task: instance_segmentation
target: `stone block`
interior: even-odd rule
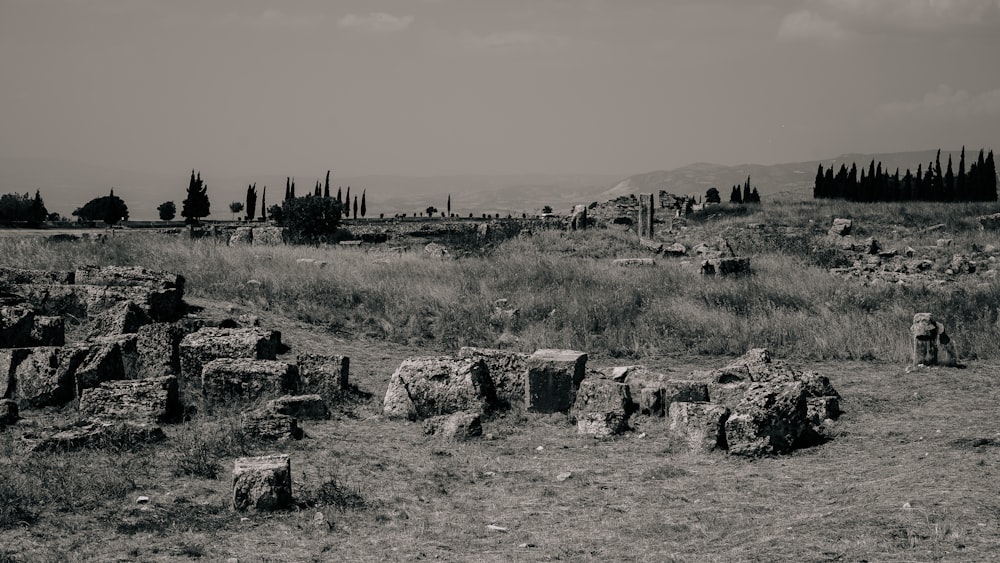
[[[114,449],[158,442],[165,440],[166,436],[162,429],[157,425],[126,422],[83,420],[69,426],[58,428],[33,444],[31,448],[32,452],[55,452],[70,451],[85,448],[99,448],[108,447]]]
[[[11,349],[0,349],[0,398],[10,399],[15,397],[16,378],[15,373],[18,367],[25,358],[31,353],[31,349],[17,348]]]
[[[644,415],[659,417],[664,416],[665,412],[663,397],[663,389],[658,386],[646,387],[640,387],[638,395],[639,401],[637,405],[638,412]]]
[[[283,227],[254,227],[251,242],[252,246],[278,246],[286,243],[288,236],[287,229]]]
[[[469,359],[480,359],[487,365],[489,376],[493,383],[500,408],[523,408],[525,397],[525,377],[527,370],[528,354],[504,350],[468,347],[464,347],[459,350],[458,357]]]
[[[298,373],[295,365],[273,360],[256,360],[245,358],[220,358],[206,363],[203,367],[201,377],[203,395],[207,401],[217,404],[227,404],[235,402],[251,402],[263,398],[276,397],[296,390]]]
[[[65,345],[65,322],[62,317],[42,316],[36,316],[32,327],[31,336],[32,346],[61,346]]]
[[[296,357],[299,374],[299,393],[306,394],[318,394],[324,399],[331,402],[337,400],[341,393],[349,388],[349,374],[350,360],[348,356],[336,355],[301,354]]]
[[[14,348],[29,347],[33,345],[32,332],[35,325],[35,313],[32,308],[24,305],[15,305],[11,306],[0,306],[0,348]]]
[[[180,375],[180,344],[182,339],[191,332],[179,323],[153,323],[139,327],[136,333],[140,372],[148,375],[169,374]]]
[[[183,276],[166,272],[155,271],[136,266],[83,266],[75,271],[75,284],[80,285],[141,287],[152,289],[179,289],[183,291],[185,283]]]
[[[21,285],[42,284],[47,285],[52,284],[69,285],[74,283],[74,271],[55,271],[0,267],[0,285]]]
[[[254,328],[216,328],[206,327],[185,336],[180,343],[179,350],[182,377],[195,382],[201,377],[202,366],[213,360],[224,358],[241,358],[257,360],[275,360],[280,343],[280,332]]]
[[[253,241],[253,227],[237,227],[229,239],[229,246],[242,245],[250,245]]]
[[[852,226],[853,223],[851,219],[835,218],[828,232],[829,235],[838,236],[846,236],[851,234]]]
[[[21,408],[34,408],[48,406],[61,406],[73,399],[75,395],[76,386],[75,376],[77,369],[87,357],[89,351],[85,348],[65,347],[39,347],[28,349],[27,354],[14,368],[13,394],[8,391],[7,398],[15,398]]]
[[[383,402],[383,413],[390,418],[426,419],[433,416],[446,415],[461,411],[480,413],[492,410],[496,405],[496,395],[486,364],[480,359],[463,359],[442,356],[438,357],[418,357],[405,359],[391,377]]]
[[[726,447],[724,431],[726,422],[729,412],[725,406],[706,402],[690,402],[678,401],[671,404],[669,408],[670,425],[668,431],[672,442],[679,444],[691,452],[708,452]]]
[[[124,301],[115,305],[95,316],[91,321],[91,327],[90,336],[95,337],[137,333],[141,327],[152,322],[150,316],[137,303],[130,301]]]
[[[19,418],[19,412],[17,403],[10,399],[0,399],[0,431],[7,426],[15,424]]]
[[[448,415],[437,416],[429,418],[424,421],[424,432],[446,440],[464,441],[478,437],[482,435],[481,418],[479,414],[462,411]]]
[[[652,239],[654,234],[654,218],[655,210],[652,193],[638,193],[639,207],[639,214],[638,218],[639,230],[638,234],[640,239]]]
[[[153,422],[168,422],[176,420],[181,412],[177,380],[173,375],[154,378],[105,382],[96,387],[83,390],[80,396],[80,411],[96,419],[109,420],[129,420]]]
[[[528,358],[525,385],[526,408],[529,412],[550,413],[567,411],[572,407],[576,398],[576,390],[585,377],[587,354],[577,351],[544,349],[537,351]]]
[[[632,400],[628,385],[608,379],[585,378],[580,384],[573,407],[573,414],[577,421],[577,433],[604,437],[619,434],[628,429],[628,421],[632,407]]]
[[[79,397],[83,390],[95,387],[104,382],[126,379],[126,373],[124,351],[125,346],[113,339],[79,345],[77,349],[81,350],[84,355],[83,359],[76,369],[74,374],[76,393]],[[134,346],[134,336],[132,342]]]
[[[287,395],[268,401],[267,410],[271,412],[294,417],[301,420],[324,420],[330,418],[330,413],[325,400],[319,394],[309,394],[305,395]]]
[[[271,511],[291,507],[293,499],[290,458],[286,453],[268,456],[237,458],[234,463],[233,496],[234,509],[241,510]]]
[[[838,418],[840,414],[839,397],[835,396],[820,396],[818,397],[807,397],[807,417],[811,425],[818,426],[822,424],[825,420]]]
[[[241,426],[244,434],[259,440],[272,441],[302,440],[304,434],[295,417],[278,413],[266,409],[244,413],[241,417]]]
[[[703,382],[688,380],[679,380],[669,379],[660,384],[663,391],[663,407],[666,412],[672,403],[677,402],[709,402],[709,397],[707,385]]]
[[[781,382],[756,382],[750,384],[741,402],[732,412],[725,424],[725,433],[730,453],[735,455],[758,456],[784,453],[794,448],[802,437],[811,431],[807,415],[807,399],[804,385],[797,381]]]
[[[731,410],[735,408],[741,402],[750,382],[718,383],[712,383],[707,384],[710,402],[725,406]]]

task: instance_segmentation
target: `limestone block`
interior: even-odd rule
[[[526,409],[531,412],[548,413],[567,411],[573,406],[576,396],[576,390],[585,377],[587,355],[580,351],[544,349],[537,351],[528,358],[525,385]]]
[[[179,350],[182,377],[196,382],[201,376],[202,366],[210,361],[222,358],[244,358],[258,360],[275,360],[280,343],[280,332],[257,328],[216,328],[206,327],[185,336],[180,343]]]
[[[938,361],[938,346],[939,324],[934,319],[932,313],[915,313],[910,330],[913,341],[913,364],[936,365]]]
[[[237,227],[229,239],[229,246],[242,245],[248,245],[253,243],[253,227]]]
[[[330,418],[330,413],[325,400],[319,394],[310,394],[306,395],[286,395],[269,401],[266,410],[276,413],[291,416],[301,420],[324,420]]]
[[[741,402],[732,412],[725,424],[725,433],[730,453],[735,455],[756,456],[784,453],[792,449],[803,435],[811,430],[808,419],[807,402],[805,386],[799,381],[781,382],[757,382],[750,384]]]
[[[155,422],[169,422],[177,419],[181,411],[178,393],[177,379],[173,375],[154,378],[105,382],[93,388],[83,390],[80,396],[80,411],[96,419],[109,420],[129,420]]]
[[[100,448],[106,445],[112,448],[118,448],[163,441],[166,437],[161,427],[155,425],[126,422],[84,420],[65,427],[57,428],[32,446],[30,450],[35,452],[58,451],[69,451],[85,448]]]
[[[707,385],[703,382],[697,381],[668,379],[662,383],[661,387],[663,391],[663,407],[665,411],[669,409],[670,405],[675,402],[708,402],[709,398]]]
[[[0,349],[0,397],[5,398],[11,398],[15,397],[15,388],[16,382],[15,373],[18,367],[25,358],[31,353],[31,349],[17,348],[11,349]]]
[[[180,375],[180,344],[185,335],[190,333],[183,325],[176,323],[153,323],[138,327],[136,334],[140,373],[151,375],[167,374]]]
[[[253,227],[252,240],[251,242],[252,246],[279,246],[286,243],[288,236],[287,229],[283,227]]]
[[[126,374],[125,359],[125,349],[134,348],[135,339],[132,335],[131,346],[128,341],[123,343],[115,339],[106,339],[86,344],[79,345],[75,347],[85,354],[82,361],[77,367],[74,374],[76,393],[79,397],[83,390],[95,387],[104,382],[126,379],[128,375],[134,375],[134,355],[130,359],[132,374]]]
[[[494,386],[498,402],[501,408],[523,408],[525,397],[525,378],[527,370],[528,354],[504,350],[482,348],[464,347],[459,350],[458,357],[468,359],[481,359],[487,366],[489,376]]]
[[[348,356],[336,355],[300,354],[296,358],[299,374],[299,392],[303,394],[318,394],[327,401],[335,401],[343,392],[349,388],[349,374],[350,360]]]
[[[646,415],[660,417],[664,416],[665,412],[663,397],[663,389],[658,386],[648,386],[640,388],[638,395],[639,399],[638,410],[641,414]]]
[[[840,414],[839,397],[835,396],[820,396],[818,397],[807,397],[807,417],[810,423],[814,426],[818,426],[828,419],[836,419]]]
[[[15,398],[21,408],[34,408],[48,406],[60,406],[75,398],[75,376],[77,369],[86,358],[88,352],[87,348],[64,347],[39,347],[28,349],[27,354],[14,368],[13,397],[9,392],[7,398]]]
[[[70,271],[55,271],[0,267],[0,285],[41,284],[49,285],[50,284],[68,285],[74,283],[74,272]]]
[[[632,400],[628,385],[608,379],[588,378],[580,383],[573,409],[573,413],[577,421],[577,431],[581,434],[587,434],[603,437],[619,434],[628,429],[628,421],[632,407]]]
[[[496,395],[486,364],[480,359],[459,359],[441,356],[437,357],[417,357],[404,360],[391,377],[383,402],[383,413],[390,418],[421,419],[463,411],[478,413],[489,411],[496,406]]]
[[[125,301],[117,304],[97,315],[92,319],[90,335],[94,337],[137,333],[139,328],[152,322],[147,312],[134,302],[130,301]]]
[[[728,407],[732,411],[742,400],[750,382],[718,383],[712,382],[707,384],[710,402]]]
[[[32,333],[35,323],[35,313],[32,308],[24,305],[15,305],[11,306],[0,306],[0,348],[16,348],[33,346]]]
[[[851,219],[835,218],[828,232],[829,235],[838,236],[846,236],[851,234],[852,227],[853,223]]]
[[[669,408],[670,425],[668,430],[672,441],[682,445],[691,452],[708,452],[725,447],[725,441],[724,430],[729,411],[725,406],[713,403],[676,401],[672,403]]]
[[[268,456],[237,458],[234,464],[233,493],[234,508],[241,511],[245,510],[272,511],[292,506],[292,482],[290,458],[287,454],[277,454]]]
[[[206,363],[203,367],[201,377],[203,395],[207,401],[219,404],[226,404],[234,402],[250,402],[262,398],[278,396],[296,391],[298,374],[296,366],[275,360],[255,360],[247,358],[220,358]]]
[[[138,266],[84,266],[75,271],[75,284],[80,285],[111,286],[144,287],[151,289],[179,289],[183,290],[186,281],[182,276],[165,272],[149,270]]]
[[[270,441],[302,440],[303,432],[295,417],[274,412],[265,409],[244,413],[241,417],[241,426],[244,433],[256,439]]]

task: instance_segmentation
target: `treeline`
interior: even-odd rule
[[[761,201],[760,196],[755,185],[751,190],[750,180],[749,175],[742,188],[738,185],[733,185],[730,197],[730,204],[743,204],[760,203]]]
[[[38,189],[33,199],[28,193],[21,194],[13,193],[0,195],[0,222],[17,222],[40,223],[47,220],[55,221],[60,219],[58,213],[49,214]]]
[[[987,154],[981,148],[977,159],[966,168],[965,148],[963,146],[956,174],[953,168],[953,162],[950,154],[946,168],[942,172],[941,153],[938,149],[935,161],[929,162],[926,169],[920,163],[914,175],[909,169],[901,176],[898,167],[893,174],[882,168],[882,163],[872,160],[866,171],[863,166],[859,169],[854,162],[849,170],[844,163],[835,174],[832,167],[825,169],[820,163],[816,176],[813,196],[819,199],[843,199],[862,202],[891,201],[997,201],[997,180],[994,156],[992,150]]]
[[[307,198],[314,197],[330,199],[335,199],[340,207],[345,218],[352,218],[365,217],[367,213],[366,190],[363,191],[359,201],[357,194],[351,200],[351,187],[348,185],[345,196],[342,187],[338,187],[335,198],[331,195],[330,186],[330,171],[327,171],[324,184],[317,180],[313,190],[307,191],[303,197]],[[284,200],[286,202],[297,198],[294,178],[286,177],[286,184]],[[255,186],[251,186],[248,190],[248,202],[251,196],[251,191],[255,191]],[[270,210],[273,217],[273,210],[280,206],[273,206]],[[247,218],[252,220],[252,216]]]

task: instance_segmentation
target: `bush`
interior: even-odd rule
[[[334,242],[336,238],[337,228],[341,219],[342,205],[332,198],[322,198],[310,197],[308,198],[295,198],[286,200],[282,208],[282,222],[288,229],[291,242],[302,244],[316,244],[324,242]]]

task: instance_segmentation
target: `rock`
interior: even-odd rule
[[[986,230],[996,230],[1000,229],[1000,213],[996,213],[994,214],[977,217],[981,229]]]
[[[35,325],[35,313],[32,308],[24,305],[16,305],[12,306],[0,306],[0,347],[7,348],[14,348],[29,347],[33,345],[32,332]]]
[[[179,344],[179,351],[182,377],[195,381],[201,377],[202,366],[210,361],[222,358],[242,358],[258,360],[275,360],[281,340],[279,332],[255,328],[232,329],[216,328],[202,328],[196,332],[186,335]]]
[[[228,244],[231,246],[242,245],[250,245],[253,241],[253,227],[237,227],[233,233],[230,236]]]
[[[301,420],[323,420],[331,418],[324,398],[317,394],[308,394],[306,395],[285,395],[276,399],[272,399],[267,404],[266,410],[276,413],[291,416]]]
[[[679,257],[687,255],[687,248],[683,244],[679,243],[675,243],[666,247],[663,252],[665,254],[671,256]]]
[[[623,258],[619,259],[614,259],[611,265],[624,267],[639,266],[655,266],[655,260],[651,258]]]
[[[14,391],[13,396],[21,408],[35,408],[47,406],[60,406],[75,398],[75,375],[77,368],[87,356],[87,349],[68,347],[39,347],[26,350],[27,354],[14,366],[13,387]],[[9,391],[6,397],[11,398]]]
[[[79,347],[85,354],[82,361],[75,370],[75,378],[76,396],[80,395],[84,389],[95,387],[104,382],[125,379],[126,375],[122,346],[118,342],[112,341],[105,341],[83,345]]]
[[[749,382],[740,381],[740,382],[725,383],[709,382],[708,389],[710,402],[725,406],[731,410],[735,408],[742,400],[744,394],[749,386]]]
[[[139,327],[136,334],[139,359],[140,373],[180,375],[180,356],[179,351],[181,340],[190,332],[179,323],[153,323]]]
[[[820,426],[825,420],[838,418],[840,414],[839,401],[839,396],[818,396],[816,397],[807,397],[807,417],[811,425],[814,427]]]
[[[713,258],[702,261],[700,270],[703,275],[717,275],[721,276],[730,275],[746,274],[750,272],[750,258],[734,258]]]
[[[461,411],[448,415],[437,416],[429,418],[424,421],[424,429],[425,433],[449,440],[460,441],[465,441],[482,435],[481,417],[477,413]]]
[[[958,358],[953,344],[942,323],[936,321],[931,313],[916,313],[913,318],[913,322],[910,328],[910,332],[913,339],[913,364],[918,365],[930,365],[959,366]],[[939,358],[939,352],[943,349],[945,353],[943,359]]]
[[[664,411],[668,409],[673,402],[708,402],[709,398],[707,385],[703,382],[688,380],[682,380],[668,379],[661,384]]]
[[[350,360],[348,356],[334,355],[301,354],[296,357],[299,374],[299,393],[306,394],[318,394],[328,402],[335,402],[349,387],[349,372]]]
[[[155,378],[105,382],[96,387],[84,390],[80,396],[80,411],[94,418],[104,420],[137,420],[151,422],[168,422],[177,420],[181,412],[177,380],[173,375]]]
[[[953,242],[953,240],[948,238],[944,238],[940,239],[936,239],[936,246],[940,248],[948,247],[952,246]]]
[[[18,367],[27,356],[33,352],[29,349],[17,348],[13,349],[0,349],[0,397],[9,398],[16,396],[15,393],[16,380],[15,373]]]
[[[65,285],[70,285],[74,283],[74,271],[55,271],[0,267],[0,285],[6,285],[39,284],[48,285],[52,284]]]
[[[241,417],[241,427],[245,435],[264,441],[279,441],[298,440],[302,439],[304,434],[298,423],[298,419],[292,416],[275,412],[269,409],[265,409],[243,413]]]
[[[669,408],[669,416],[670,420],[669,433],[672,441],[682,445],[689,451],[705,453],[726,447],[726,440],[724,430],[729,411],[725,406],[711,403],[678,401],[672,403]]]
[[[791,450],[804,435],[811,430],[807,415],[807,402],[805,388],[800,381],[784,382],[756,382],[750,384],[742,399],[725,423],[725,431],[729,452],[734,455],[757,456],[784,453]]]
[[[838,236],[843,236],[850,235],[851,233],[853,223],[851,219],[835,218],[831,227],[828,232],[829,235]]]
[[[39,316],[35,316],[31,332],[31,338],[32,346],[61,346],[65,345],[65,323],[63,317]]]
[[[652,193],[638,193],[639,207],[638,221],[639,225],[638,230],[639,239],[652,239],[654,235],[654,222],[655,214],[654,197]]]
[[[632,408],[632,400],[628,385],[605,379],[584,379],[580,384],[572,410],[577,422],[577,433],[603,437],[620,434],[628,429],[628,421]]]
[[[583,230],[587,228],[587,206],[585,205],[579,204],[574,206],[570,219],[570,226],[571,230]]]
[[[639,244],[642,247],[655,254],[659,254],[663,252],[664,247],[663,243],[649,239],[640,239]]]
[[[167,438],[160,426],[148,424],[139,424],[131,422],[119,422],[84,420],[66,427],[58,428],[47,436],[34,444],[30,450],[34,452],[70,451],[85,448],[100,448],[109,447],[115,449],[133,447],[139,444],[156,443]]]
[[[383,402],[383,413],[390,418],[422,419],[440,415],[446,415],[461,411],[480,413],[490,411],[496,404],[496,395],[486,364],[480,359],[459,359],[443,357],[417,357],[404,360],[391,377]]]
[[[458,351],[458,357],[463,359],[482,360],[488,368],[488,374],[493,384],[500,408],[523,408],[525,399],[525,379],[528,355],[523,353],[495,349],[464,347]]]
[[[149,324],[153,321],[146,312],[134,302],[126,301],[118,304],[101,313],[92,320],[91,336],[101,336],[137,333],[142,326]]]
[[[425,246],[424,250],[426,254],[432,258],[441,259],[447,258],[450,254],[447,248],[437,243],[430,243]]]
[[[570,471],[565,471],[567,472],[562,472],[556,475],[556,478],[555,478],[557,482],[564,482],[572,477],[572,472]]]
[[[253,227],[251,246],[279,246],[285,244],[288,238],[287,228],[281,227]]]
[[[246,358],[218,358],[207,363],[202,367],[201,382],[203,395],[207,401],[217,404],[229,404],[235,402],[251,402],[261,398],[276,397],[296,390],[298,374],[297,366],[274,360],[257,360]]]
[[[566,411],[572,407],[576,398],[576,390],[585,377],[587,356],[584,352],[570,350],[539,349],[527,359],[527,368],[525,382],[526,411],[540,413],[550,413]]]
[[[266,456],[237,458],[234,464],[233,495],[234,509],[241,511],[245,510],[270,511],[291,507],[293,500],[290,458],[286,453]]]
[[[15,424],[19,418],[19,412],[17,403],[10,399],[5,398],[0,400],[0,431],[7,426]]]
[[[723,367],[710,372],[710,381],[723,384],[744,381],[756,381],[772,362],[769,353],[766,349],[759,348],[750,350],[745,354]]]
[[[185,280],[182,276],[165,272],[149,270],[141,267],[131,266],[84,266],[75,271],[75,285],[143,287],[158,290],[167,289],[179,289],[183,292]]]
[[[663,389],[657,386],[641,387],[638,394],[639,400],[636,410],[644,415],[660,417],[664,416],[665,412],[663,397]]]

